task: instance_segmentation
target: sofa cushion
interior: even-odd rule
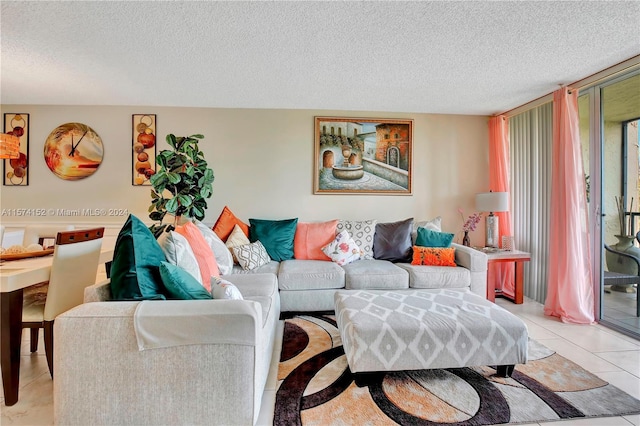
[[[219,236],[222,241],[226,241],[236,225],[238,225],[247,238],[249,234],[249,226],[236,217],[230,209],[226,205],[222,211],[218,218],[213,227],[213,231]]]
[[[226,246],[232,255],[233,262],[238,265],[238,261],[233,252],[233,248],[241,246],[250,243],[248,236],[244,234],[241,228],[237,224],[227,239],[225,243]]]
[[[249,219],[250,224],[249,235],[250,242],[261,241],[272,260],[281,261],[294,258],[294,239],[298,218],[279,220],[255,219]]]
[[[414,221],[413,226],[412,237],[412,241],[414,245],[417,237],[417,231],[420,227],[431,230],[441,232],[441,217],[439,216],[431,220],[425,221]]]
[[[409,276],[407,271],[386,260],[377,260],[362,260],[344,266],[345,274],[345,289],[407,289],[409,286]]]
[[[343,230],[347,230],[358,246],[361,250],[363,259],[373,259],[373,246],[377,220],[353,221],[340,220],[336,228],[336,232],[340,232]]]
[[[412,243],[411,234],[413,227],[413,217],[405,220],[388,223],[377,223],[375,227],[375,231],[373,247],[373,258],[380,260],[387,260],[393,262],[410,262],[412,253]]]
[[[233,265],[233,259],[231,254],[225,244],[213,230],[198,220],[194,219],[193,222],[202,234],[205,240],[209,245],[214,255],[220,274],[225,275],[231,272]]]
[[[277,274],[279,269],[280,262],[272,261],[262,266],[256,268],[252,270],[244,270],[240,265],[234,265],[231,275],[263,274],[264,273]]]
[[[468,269],[461,267],[432,266],[414,265],[402,263],[395,264],[409,272],[409,287],[414,288],[469,288],[471,281],[471,274]]]
[[[232,249],[237,261],[244,270],[253,270],[270,262],[271,260],[264,247],[260,241],[256,241],[256,242],[239,246]]]
[[[130,215],[120,231],[115,244],[114,253],[110,274],[111,278],[110,284],[113,300],[165,299],[164,292],[166,291],[162,285],[159,269],[160,262],[166,261],[164,253],[154,236],[144,223],[134,215]]]
[[[413,251],[413,258],[411,264],[414,265],[443,266],[453,267],[457,266],[455,262],[455,249],[451,247],[444,248],[440,247],[426,247],[414,246]]]
[[[308,260],[331,260],[323,253],[322,248],[331,242],[335,237],[338,220],[317,223],[299,222],[298,221],[294,239],[294,255],[295,259]]]
[[[235,274],[227,276],[224,278],[236,286],[242,294],[244,299],[250,299],[255,296],[274,297],[278,292],[278,288],[277,275],[270,273],[256,273],[252,274]]]
[[[167,291],[169,298],[183,300],[206,299],[212,299],[211,295],[200,282],[195,279],[191,274],[182,268],[171,263],[164,261],[160,264],[159,269],[162,281]]]
[[[360,259],[361,255],[361,251],[353,239],[349,235],[348,231],[342,229],[331,242],[322,248],[323,253],[330,258],[330,260],[341,266],[345,265]]]
[[[172,264],[180,267],[190,274],[202,285],[202,279],[198,263],[190,245],[184,236],[174,231],[170,231],[168,232],[164,232],[158,237],[157,241],[164,253],[167,261]]]
[[[345,271],[335,263],[327,261],[309,260],[299,260],[295,259],[281,262],[278,274],[278,284],[280,290],[300,290],[323,289],[332,289],[343,288],[345,284]]]
[[[211,291],[211,277],[219,277],[220,274],[215,257],[211,248],[196,225],[191,222],[186,222],[185,224],[176,226],[176,232],[185,237],[192,249],[199,266],[203,285],[208,291]]]
[[[424,228],[418,228],[416,242],[415,246],[430,247],[448,247],[451,245],[454,235],[455,234],[449,233],[445,233],[431,230]]]

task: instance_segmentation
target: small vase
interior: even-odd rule
[[[462,242],[463,245],[466,246],[470,247],[471,245],[470,236],[469,238],[468,231],[464,231],[464,234]]]

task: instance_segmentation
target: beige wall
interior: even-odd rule
[[[280,110],[181,108],[1,105],[1,113],[30,113],[30,166],[28,187],[0,187],[0,207],[6,212],[0,219],[4,225],[14,226],[27,222],[69,222],[119,225],[125,220],[124,216],[72,217],[49,215],[45,218],[8,216],[5,209],[125,209],[149,223],[147,210],[150,203],[150,187],[131,186],[131,114],[157,114],[158,150],[165,148],[164,136],[169,133],[180,135],[200,133],[206,136],[200,146],[215,174],[214,190],[204,222],[212,224],[226,204],[242,219],[257,218],[281,219],[297,217],[302,221],[326,220],[335,218],[392,221],[413,217],[419,221],[442,215],[444,230],[460,232],[461,220],[457,210],[459,206],[468,214],[474,210],[474,193],[488,190],[488,134],[486,116],[468,116],[303,110]],[[414,119],[413,164],[413,196],[368,195],[313,195],[313,141],[314,119],[315,115]],[[102,137],[105,152],[103,162],[95,174],[81,181],[67,181],[57,178],[45,165],[42,153],[44,141],[52,129],[65,122],[81,122],[90,126]],[[484,224],[472,234],[472,244],[483,244]]]

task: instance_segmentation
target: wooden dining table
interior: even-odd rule
[[[23,293],[24,289],[49,280],[53,258],[52,254],[47,256],[8,261],[1,261],[0,266],[0,366],[2,372],[2,376],[5,406],[13,406],[18,400],[21,347],[22,325]],[[100,253],[99,264],[105,263],[113,259],[113,247],[103,248]]]

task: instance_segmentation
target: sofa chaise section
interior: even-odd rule
[[[58,317],[55,324],[54,416],[56,424],[64,425],[109,424],[129,425],[182,424],[254,424],[257,420],[271,362],[280,309],[276,277],[272,274],[253,274],[234,277],[234,282],[246,300],[199,300],[134,302],[96,301],[83,304]],[[135,316],[139,303],[153,303],[159,321],[171,321],[172,316],[183,314],[192,315],[195,322],[204,314],[214,324],[201,339],[207,343],[198,343],[198,335],[189,336],[191,344],[140,350],[134,326]],[[87,302],[108,296],[108,281],[88,288],[84,295]]]

